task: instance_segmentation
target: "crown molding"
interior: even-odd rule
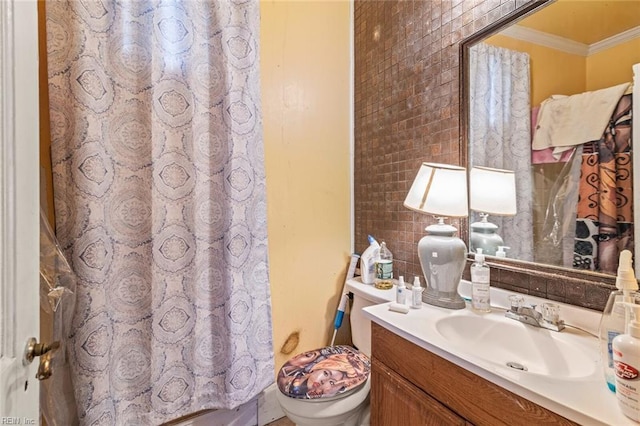
[[[596,43],[589,45],[588,54],[589,55],[595,54],[618,45],[632,40],[636,38],[640,37],[640,26],[637,26],[616,35],[608,38]]]
[[[577,42],[561,37],[544,32],[517,25],[514,25],[502,31],[501,34],[517,39],[544,46],[576,55],[587,56],[589,51],[589,45]]]
[[[605,50],[634,39],[640,37],[640,26],[632,28],[616,35],[595,43],[588,45],[540,31],[517,25],[515,25],[502,31],[501,34],[512,38],[529,42],[562,51],[567,53],[586,57]]]

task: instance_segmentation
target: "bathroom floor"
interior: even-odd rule
[[[284,417],[277,420],[266,425],[267,426],[295,426],[295,423],[294,423],[286,417]]]

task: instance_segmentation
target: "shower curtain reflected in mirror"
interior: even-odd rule
[[[557,165],[560,169],[559,173],[553,175],[554,182],[548,196],[549,200],[546,211],[544,225],[538,247],[545,248],[539,251],[537,259],[549,264],[612,274],[617,272],[619,253],[625,249],[634,252],[633,189],[633,163],[631,146],[632,124],[632,94],[626,94],[621,97],[617,103],[607,126],[600,139],[577,145],[566,161],[559,161],[546,168],[547,172]]]
[[[510,247],[507,257],[523,260],[533,260],[533,238],[530,118],[530,75],[528,54],[489,45],[485,43],[478,43],[470,48],[469,62],[470,72],[470,95],[469,150],[470,166],[482,166],[515,171],[516,180],[516,193],[517,215],[512,217],[504,217],[490,216],[489,221],[499,226],[497,233],[503,238],[505,245]],[[469,223],[481,221],[476,211],[472,213]]]
[[[217,2],[192,0],[187,2],[124,1],[120,2],[46,2],[47,48],[57,237],[78,278],[77,303],[70,342],[74,386],[81,424],[159,424],[203,409],[232,408],[250,400],[272,382],[274,369],[267,250],[266,208],[259,75],[259,2]]]
[[[631,94],[626,94],[620,99],[612,115],[608,126],[600,140],[585,144],[582,158],[581,175],[577,213],[576,240],[573,267],[583,269],[589,269],[613,274],[617,272],[619,253],[625,249],[634,252],[633,193],[633,165],[631,147]]]

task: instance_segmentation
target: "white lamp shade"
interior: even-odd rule
[[[501,216],[512,216],[517,213],[516,196],[515,175],[513,171],[485,167],[475,166],[471,169],[469,178],[470,192],[470,209],[476,211]]]
[[[466,168],[444,164],[430,163],[422,163],[415,179],[404,202],[404,207],[423,213],[446,217],[466,217],[468,213],[467,182]]]

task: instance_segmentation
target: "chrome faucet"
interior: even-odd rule
[[[524,297],[517,295],[509,296],[511,304],[510,309],[506,311],[505,316],[512,319],[534,326],[560,332],[564,327],[564,321],[559,318],[559,305],[552,303],[542,303],[542,313],[536,309],[536,305],[524,306]]]

